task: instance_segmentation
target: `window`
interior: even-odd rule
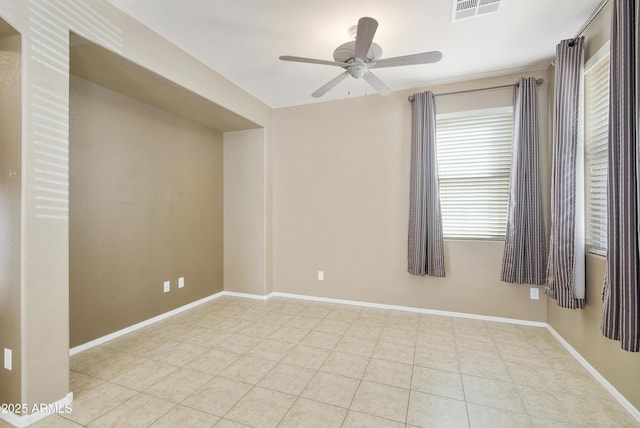
[[[585,75],[585,148],[586,176],[585,180],[586,202],[586,246],[588,252],[602,255],[606,255],[607,237],[606,201],[607,171],[608,115],[609,111],[608,101],[609,87],[609,64],[608,45],[605,45],[605,55],[596,54],[587,64]]]
[[[436,120],[439,179],[444,238],[479,239],[503,239],[505,235],[509,189],[509,183],[513,135],[513,107],[472,111],[438,115]]]

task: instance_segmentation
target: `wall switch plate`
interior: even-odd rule
[[[530,299],[537,300],[539,299],[539,290],[537,287],[533,287],[531,288],[530,289]]]
[[[317,276],[319,281],[325,280],[324,279],[324,272],[322,271],[318,271]]]
[[[7,348],[4,348],[4,369],[8,370],[12,370],[12,350]]]
[[[184,277],[179,277],[178,280],[178,288],[183,288],[184,286]]]
[[[170,281],[164,281],[164,293],[166,293],[170,291]]]

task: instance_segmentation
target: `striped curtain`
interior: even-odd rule
[[[514,116],[514,135],[507,220],[501,277],[502,281],[513,283],[544,284],[545,279],[545,238],[539,178],[539,154],[536,85],[536,78],[520,78],[515,89]]]
[[[637,206],[640,201],[639,163],[640,153],[638,119],[639,68],[638,45],[639,39],[638,16],[640,9],[640,0],[613,0],[610,46],[610,82],[607,203],[607,265],[603,293],[603,316],[602,329],[604,336],[621,342],[621,346],[625,351],[640,352],[640,288],[639,241],[640,225]]]
[[[435,105],[433,93],[428,92],[415,94],[412,104],[412,144],[410,186],[410,207],[408,241],[408,272],[414,275],[444,277],[445,273],[444,264],[444,245],[439,190],[436,145]]]
[[[571,309],[584,308],[585,300],[584,194],[584,149],[582,112],[583,100],[584,46],[584,37],[573,40],[563,40],[556,48],[554,108],[553,152],[551,207],[551,231],[547,277],[546,294],[557,300],[558,306]]]

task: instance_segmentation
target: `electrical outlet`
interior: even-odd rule
[[[322,271],[318,271],[317,276],[318,280],[320,281],[324,280],[324,272]]]
[[[7,348],[4,348],[4,368],[7,370],[12,370],[12,350]]]
[[[183,288],[185,284],[184,283],[184,277],[179,277],[178,280],[178,288]]]
[[[164,289],[163,287],[164,293],[166,293],[170,291],[170,281],[164,281]]]
[[[530,289],[530,299],[537,300],[539,300],[539,290],[537,287],[533,287],[531,288]]]

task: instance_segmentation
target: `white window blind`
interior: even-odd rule
[[[439,179],[444,238],[467,239],[503,239],[505,234],[513,133],[513,107],[472,111],[438,115],[436,123]]]
[[[585,74],[585,121],[586,203],[586,241],[587,251],[602,255],[606,255],[607,239],[607,221],[606,217],[607,205],[607,159],[608,121],[609,108],[608,104],[609,86],[609,56],[605,55],[588,68]]]

